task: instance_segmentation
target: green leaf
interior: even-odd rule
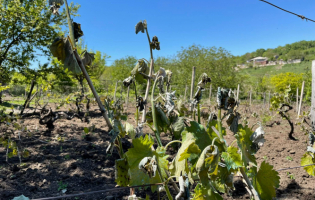
[[[223,167],[219,165],[217,166],[216,172],[211,175],[210,178],[212,181],[213,186],[219,191],[223,193],[227,193],[230,190],[234,190],[233,179],[234,174],[232,173],[238,171],[236,170],[228,170],[227,167]]]
[[[190,144],[187,148],[186,148],[184,152],[180,154],[180,157],[178,161],[183,161],[181,160],[188,159],[191,155],[192,154],[199,154],[201,151],[198,146],[198,145],[195,144],[195,142],[191,143]]]
[[[213,120],[212,121],[211,120],[207,126],[207,132],[209,135],[211,139],[212,140],[217,137],[219,136],[213,131],[212,126],[216,128],[218,131],[218,126],[217,121]],[[219,141],[221,140],[215,140],[214,145],[216,145],[219,149],[220,152],[224,152],[225,151],[224,146],[225,146],[224,144]],[[226,130],[223,126],[222,128],[222,132],[223,136],[226,135]]]
[[[153,157],[153,155],[155,155],[159,166],[160,167],[162,172],[161,172],[163,177],[167,177],[166,173],[165,172],[165,168],[167,171],[168,167],[168,162],[167,157],[169,156],[165,154],[165,150],[159,148],[155,151],[152,151],[151,147],[154,143],[154,139],[150,136],[150,138],[147,134],[145,137],[141,136],[142,137],[137,138],[132,141],[133,147],[128,150],[125,155],[126,155],[129,167],[130,182],[130,186],[159,183],[161,182],[160,177],[157,175],[154,177],[150,179],[148,175],[141,171],[138,166],[141,160],[145,157]],[[151,189],[153,193],[156,190],[157,186],[152,186]]]
[[[84,126],[84,131],[87,135],[89,132],[89,128],[85,127]]]
[[[214,190],[211,186],[205,187],[201,184],[200,183],[195,187],[194,192],[193,200],[223,200],[223,198],[216,192]]]
[[[120,118],[122,120],[127,121],[127,115],[121,115]]]
[[[135,138],[136,133],[134,129],[133,125],[129,124],[131,123],[126,122],[125,124],[125,128],[127,135],[129,135],[130,138],[133,139]]]
[[[182,154],[188,149],[190,145],[195,144],[196,139],[194,137],[192,133],[186,131],[184,132],[183,133],[183,137],[182,144],[179,150],[178,151],[174,161],[173,162],[170,168],[173,172],[172,176],[173,175],[176,175],[174,176],[178,177],[182,174],[189,173],[189,171],[186,159],[183,160],[183,159],[180,160]]]
[[[255,166],[257,165],[256,160],[254,155],[255,151],[251,148],[253,144],[250,138],[253,133],[253,131],[247,126],[243,127],[242,125],[239,125],[237,135],[236,133],[235,137],[237,140],[238,145],[242,153],[242,159],[244,163],[245,167],[246,166],[249,164],[251,164]]]
[[[306,152],[301,159],[301,166],[313,164],[315,163],[315,154],[310,152]],[[315,165],[310,166],[304,167],[304,168],[309,175],[314,176],[315,176]]]
[[[196,140],[196,142],[195,142],[198,146],[201,151],[202,151],[208,146],[212,143],[212,139],[208,133],[206,131],[203,125],[200,124],[195,121],[191,121],[190,123],[191,125],[192,126],[188,127],[185,128],[186,132],[190,132]],[[182,134],[182,138],[184,142],[186,138],[185,134],[185,130]]]
[[[218,147],[214,145],[210,145],[206,147],[201,154],[196,164],[196,169],[198,173],[202,183],[204,184],[203,181],[203,175],[209,173],[211,174],[215,172],[218,166],[219,158],[220,157],[219,154]],[[206,179],[208,183],[208,176],[206,175],[207,176]],[[201,175],[202,172],[202,177]]]
[[[224,163],[225,163],[228,170],[232,169],[236,169],[243,166],[241,155],[238,153],[238,149],[236,147],[230,146],[227,149],[227,151],[222,153],[221,157],[224,159]]]
[[[12,152],[9,152],[8,154],[8,158],[12,158],[14,156]]]
[[[253,185],[256,190],[259,194],[260,198],[266,200],[270,200],[274,198],[272,197],[276,197],[276,189],[274,189],[279,187],[280,179],[277,172],[274,170],[272,165],[270,165],[264,161],[263,161],[257,174],[253,178]]]
[[[128,172],[129,168],[127,160],[124,157],[123,159],[119,159],[115,161],[115,181],[119,186],[123,187],[127,187],[129,185],[130,179]]]

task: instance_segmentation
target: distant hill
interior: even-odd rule
[[[236,64],[245,64],[247,60],[260,56],[263,57],[267,57],[269,61],[275,61],[276,59],[280,60],[281,59],[285,61],[292,59],[300,59],[303,61],[308,61],[315,60],[315,41],[307,41],[303,40],[303,41],[296,42],[291,44],[287,44],[284,46],[278,46],[277,48],[271,49],[273,48],[265,49],[262,48],[250,53],[247,53],[241,56],[234,56],[234,60]]]
[[[261,67],[251,68],[241,69],[237,72],[243,75],[248,75],[251,82],[255,83],[255,80],[259,77],[265,76],[270,77],[270,76],[282,73],[291,72],[298,73],[298,74],[307,72],[307,70],[310,70],[312,65],[312,62],[307,61],[303,61],[303,62],[296,64],[292,64],[278,65]]]

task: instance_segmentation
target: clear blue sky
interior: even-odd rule
[[[74,21],[80,23],[84,34],[83,38],[89,49],[98,50],[111,56],[108,63],[111,64],[113,60],[117,59],[130,55],[139,58],[150,58],[148,42],[146,35],[142,33],[135,34],[135,24],[141,20],[147,19],[149,33],[151,38],[156,35],[161,43],[161,51],[154,51],[154,56],[172,56],[183,47],[185,48],[193,44],[198,44],[208,47],[214,46],[225,48],[234,55],[241,55],[247,52],[252,52],[259,48],[274,48],[278,46],[302,40],[315,40],[315,23],[306,21],[278,9],[258,0],[157,0],[75,0],[74,2],[82,5],[78,12],[81,16],[74,19]],[[315,20],[315,0],[268,0],[272,3],[296,13]]]

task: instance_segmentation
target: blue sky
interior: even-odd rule
[[[113,60],[121,58],[129,55],[139,58],[150,58],[148,42],[146,35],[142,33],[135,34],[135,26],[138,21],[146,19],[148,24],[148,30],[151,38],[156,35],[161,43],[161,51],[154,51],[154,56],[171,56],[176,54],[183,47],[185,48],[193,44],[199,44],[206,47],[216,46],[217,47],[222,47],[229,51],[234,55],[241,55],[247,52],[252,52],[259,48],[274,48],[278,46],[302,40],[315,40],[315,23],[306,21],[288,13],[282,11],[258,0],[160,0],[156,1],[150,0],[78,0],[74,1],[82,6],[79,10],[80,17],[74,18],[74,21],[81,24],[84,34],[83,38],[89,49],[98,50],[111,56],[108,63],[111,64]],[[315,0],[269,0],[269,2],[296,13],[315,20]]]

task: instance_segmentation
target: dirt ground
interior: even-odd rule
[[[112,189],[116,187],[115,178],[115,160],[120,157],[115,149],[112,155],[106,154],[106,149],[109,143],[109,138],[105,122],[95,104],[91,109],[91,120],[90,125],[78,119],[68,120],[59,120],[55,122],[56,127],[50,137],[43,134],[47,129],[45,126],[39,125],[38,119],[32,118],[25,119],[24,123],[31,132],[31,136],[24,135],[21,137],[23,147],[27,148],[31,154],[28,158],[23,159],[24,167],[16,167],[19,163],[19,159],[15,157],[9,159],[9,165],[5,161],[6,150],[0,146],[0,200],[10,200],[17,196],[23,195],[33,199],[63,195],[58,189],[63,184],[67,190],[64,194],[73,194],[83,192]],[[295,126],[294,137],[298,138],[298,142],[287,139],[290,128],[287,122],[276,116],[275,120],[279,120],[282,124],[271,127],[265,127],[265,136],[266,142],[256,155],[259,167],[262,161],[266,160],[277,169],[300,166],[300,160],[306,149],[306,143],[307,135],[301,132],[299,126]],[[279,172],[280,180],[280,186],[277,190],[277,199],[301,199],[306,200],[315,199],[315,178],[308,175],[303,168],[299,168]],[[93,194],[62,199],[100,200],[103,199],[127,199],[129,193],[129,189],[125,189],[119,191]],[[261,119],[253,117],[251,113],[255,112],[261,116],[263,112],[268,112],[266,106],[262,105],[251,106],[251,111],[245,112],[244,106],[240,106],[240,112],[243,117],[247,116],[251,125]],[[234,181],[236,189],[231,196],[224,195],[224,199],[249,199],[249,196],[241,181],[237,177]],[[96,126],[95,133],[88,137],[82,137],[84,127],[87,127],[93,124]],[[150,199],[156,199],[156,193],[151,194],[150,189],[142,189],[136,191],[137,196],[145,197],[146,193],[150,195]],[[128,109],[128,122],[135,125],[134,117],[135,109]],[[235,139],[233,135],[229,130],[225,138],[229,144]],[[131,146],[129,138],[123,139],[123,144],[125,151]],[[162,133],[162,141],[164,145],[170,141],[170,137]],[[296,123],[296,111],[290,111],[292,121]],[[144,133],[153,133],[149,128],[145,128]],[[176,152],[170,147],[169,153],[175,155]],[[63,137],[64,141],[58,141],[57,135]],[[304,106],[303,110],[308,110]]]

